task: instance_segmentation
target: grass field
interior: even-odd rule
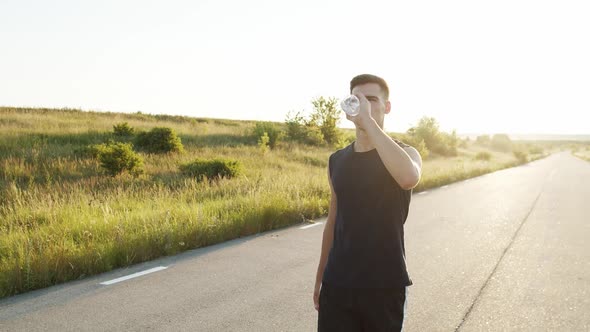
[[[84,112],[76,110],[26,109],[0,108],[0,129],[2,136],[0,143],[0,298],[72,280],[234,238],[303,222],[326,215],[329,202],[329,189],[326,173],[327,161],[334,148],[308,146],[284,141],[268,153],[263,153],[251,133],[256,122],[149,115]],[[103,175],[98,161],[79,153],[79,149],[87,145],[101,143],[109,137],[114,125],[125,121],[135,128],[147,130],[157,126],[174,128],[186,149],[184,154],[143,154],[146,173],[137,178],[124,174],[115,178]],[[415,192],[457,181],[522,163],[513,154],[495,151],[468,142],[453,159],[434,156],[424,161],[422,180]],[[243,164],[244,173],[240,177],[212,182],[199,182],[180,173],[177,165],[198,158],[225,157],[238,160]],[[543,157],[557,147],[548,144],[543,152],[528,156],[531,160]],[[484,151],[490,154],[490,161],[475,160],[476,153]]]

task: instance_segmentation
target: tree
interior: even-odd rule
[[[459,139],[455,130],[450,134],[444,132],[440,132],[438,123],[434,117],[425,117],[420,118],[418,125],[409,129],[407,133],[412,139],[412,141],[417,142],[423,141],[427,149],[428,150],[443,156],[457,156],[457,148]]]
[[[333,145],[338,142],[339,132],[337,127],[340,117],[339,111],[337,108],[338,99],[332,97],[327,99],[321,96],[311,101],[314,108],[314,112],[311,117],[311,122],[316,124],[320,129],[323,135],[325,142],[331,145]]]
[[[287,135],[291,140],[298,141],[313,145],[321,145],[324,143],[334,146],[339,145],[341,133],[337,126],[340,119],[339,111],[337,107],[338,101],[336,98],[325,98],[320,96],[312,101],[314,110],[307,119],[302,116],[300,112],[295,113],[294,115],[288,114],[286,119]]]

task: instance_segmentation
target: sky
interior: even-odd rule
[[[382,77],[389,83],[392,111],[385,119],[385,131],[404,132],[425,116],[434,117],[444,131],[456,130],[460,133],[501,133],[590,134],[590,2],[565,0],[425,1],[264,0],[126,1],[53,1],[1,0],[0,5],[0,106],[65,107],[99,111],[168,114],[231,119],[284,121],[289,112],[311,113],[313,99],[322,96],[342,99],[349,93],[349,81],[356,75],[368,72]],[[354,127],[342,115],[341,127]]]

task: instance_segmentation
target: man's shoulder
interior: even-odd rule
[[[348,145],[333,152],[329,157],[329,163],[332,164],[333,162],[341,159],[349,153],[350,153],[350,149],[352,148],[352,143]]]
[[[333,152],[330,156],[330,158],[337,157],[344,155],[349,152],[352,147],[352,144],[354,143],[350,143],[350,144]]]

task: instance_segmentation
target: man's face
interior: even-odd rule
[[[384,115],[389,113],[391,109],[391,105],[389,101],[385,99],[380,86],[376,83],[365,83],[367,84],[358,85],[353,88],[352,94],[359,93],[357,92],[363,93],[370,103],[371,105],[371,115],[375,120],[380,127],[383,128],[384,119]]]

